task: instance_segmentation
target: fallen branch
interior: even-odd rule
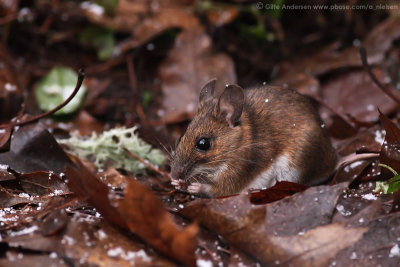
[[[371,66],[368,64],[367,59],[367,53],[365,48],[361,46],[359,49],[359,51],[363,66],[373,81],[378,87],[380,89],[391,98],[398,104],[400,105],[400,99],[395,96],[389,89],[378,80],[376,76],[372,71]]]
[[[51,110],[41,114],[34,116],[23,121],[19,121],[11,122],[6,124],[2,124],[0,125],[0,129],[5,128],[24,125],[38,120],[54,113],[62,108],[68,104],[75,96],[78,92],[81,86],[85,76],[83,69],[78,70],[78,79],[74,90],[70,96],[62,103],[56,107]]]
[[[139,161],[143,164],[148,167],[155,172],[165,177],[166,177],[171,180],[169,173],[163,171],[158,168],[146,160],[145,160],[137,155],[131,151],[124,147],[125,148],[123,148],[126,153],[133,158]]]

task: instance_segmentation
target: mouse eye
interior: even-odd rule
[[[196,149],[203,151],[205,151],[209,150],[211,146],[210,141],[210,139],[205,137],[202,137],[197,140],[195,145]]]

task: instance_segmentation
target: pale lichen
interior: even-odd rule
[[[67,139],[62,139],[56,140],[61,144],[65,145],[70,153],[80,158],[92,160],[96,166],[101,169],[105,169],[110,164],[114,167],[124,169],[135,174],[141,174],[145,173],[146,166],[139,161],[134,159],[125,152],[124,149],[125,148],[157,167],[162,166],[165,160],[165,157],[161,151],[153,148],[139,137],[136,132],[136,127],[129,128],[122,127],[111,129],[100,134],[93,133],[88,137],[81,137],[78,132],[71,133],[71,137]]]

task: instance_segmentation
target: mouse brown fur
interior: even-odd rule
[[[200,94],[198,110],[178,144],[171,162],[171,171],[172,183],[178,187],[186,185],[189,192],[211,196],[220,196],[238,193],[249,188],[259,189],[272,186],[278,181],[285,180],[310,185],[318,184],[325,180],[335,168],[336,160],[336,154],[327,135],[324,125],[309,99],[293,90],[279,87],[267,86],[245,90],[236,85],[228,85],[220,96],[215,96],[215,79],[204,86]]]

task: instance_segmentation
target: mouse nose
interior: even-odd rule
[[[184,167],[173,167],[171,170],[171,177],[174,179],[179,180],[177,179],[182,179],[184,175],[184,171],[185,171]]]

